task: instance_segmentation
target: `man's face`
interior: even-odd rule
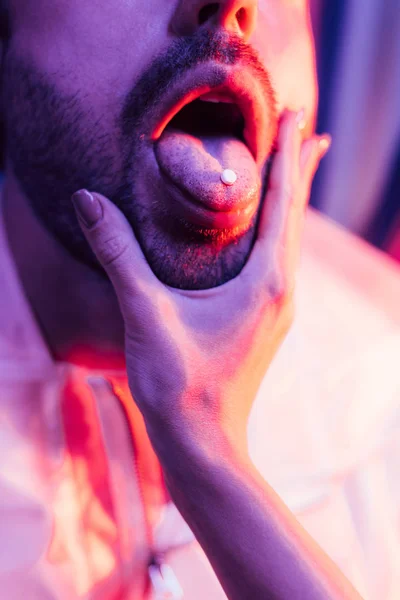
[[[11,35],[4,60],[3,87],[7,133],[7,154],[23,191],[43,224],[76,258],[94,268],[100,268],[83,237],[70,202],[71,193],[83,187],[105,194],[119,207],[129,221],[155,274],[168,285],[190,289],[216,286],[239,274],[252,247],[262,195],[266,186],[279,115],[283,108],[304,108],[311,128],[313,124],[316,98],[312,46],[305,0],[222,0],[213,3],[202,0],[10,0]],[[226,167],[237,172],[237,182],[226,187],[219,177]]]

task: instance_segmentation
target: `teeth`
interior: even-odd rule
[[[208,99],[200,97],[199,99],[203,102],[214,103],[221,103],[222,101],[215,99]]]

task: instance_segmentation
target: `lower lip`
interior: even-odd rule
[[[171,207],[177,217],[183,219],[192,224],[202,228],[213,229],[229,229],[242,228],[249,226],[257,210],[257,204],[253,203],[236,211],[223,212],[221,211],[213,211],[182,190],[177,186],[163,173],[161,173],[171,200]]]

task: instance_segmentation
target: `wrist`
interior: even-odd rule
[[[181,478],[194,469],[203,469],[216,467],[229,464],[247,463],[249,459],[247,443],[246,427],[225,426],[220,423],[217,424],[202,420],[192,415],[190,420],[180,418],[176,415],[171,418],[172,422],[168,423],[162,422],[157,425],[154,420],[150,423],[146,423],[147,429],[151,442],[165,473],[174,478]]]
[[[221,485],[222,481],[226,482],[231,480],[235,474],[251,471],[253,467],[246,449],[239,447],[219,432],[213,440],[207,439],[206,442],[190,439],[179,448],[175,447],[173,452],[167,450],[160,460],[162,466],[166,484],[172,499],[184,515],[194,497],[199,498],[203,497],[208,498],[214,496]]]

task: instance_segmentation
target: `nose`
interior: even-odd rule
[[[184,36],[192,35],[200,28],[207,25],[217,29],[220,28],[237,35],[245,41],[249,39],[255,28],[257,19],[257,8],[258,0],[220,0],[213,2],[206,0],[179,0],[178,6],[172,18],[171,24],[171,28],[177,35]]]

